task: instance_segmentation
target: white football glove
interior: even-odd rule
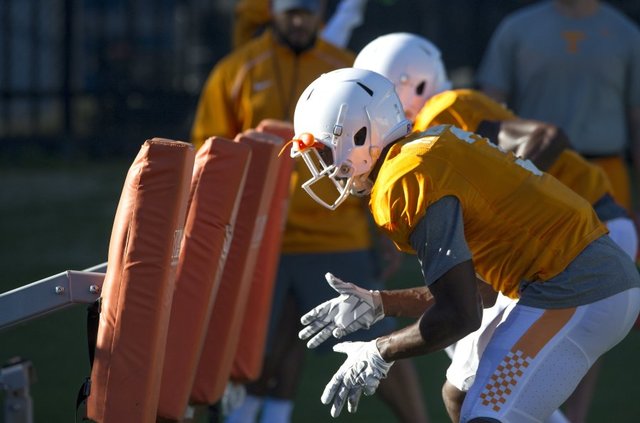
[[[331,404],[331,417],[338,417],[346,400],[348,405],[348,410],[351,414],[356,412],[359,400],[362,393],[366,395],[373,395],[379,385],[381,379],[384,379],[394,362],[387,362],[381,357],[376,344],[376,340],[365,342],[344,342],[333,346],[334,351],[346,353],[348,357],[326,386],[321,397],[321,402],[326,405]]]
[[[325,277],[330,286],[341,295],[317,306],[301,317],[301,324],[306,325],[299,333],[299,338],[305,340],[312,337],[307,344],[307,348],[315,348],[332,335],[337,339],[360,329],[367,329],[385,316],[379,291],[371,291],[361,288],[354,284],[343,281],[328,272]]]

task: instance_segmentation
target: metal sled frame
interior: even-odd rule
[[[99,299],[107,265],[104,263],[82,271],[69,270],[0,294],[0,330],[49,314],[76,304],[90,304]],[[33,368],[30,361],[19,360],[8,364],[0,368],[0,390],[5,391],[5,400],[3,408],[3,421],[7,423],[33,423],[33,406],[29,389],[33,376]]]

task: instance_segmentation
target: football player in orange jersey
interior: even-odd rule
[[[369,206],[377,226],[392,239],[399,249],[417,255],[422,268],[425,287],[364,293],[353,283],[349,292],[318,307],[306,321],[313,333],[344,333],[366,327],[387,315],[417,318],[410,326],[372,341],[341,343],[333,349],[347,354],[347,358],[326,387],[320,400],[332,405],[331,414],[337,416],[346,402],[350,412],[356,409],[362,392],[370,396],[396,360],[442,350],[479,328],[483,314],[477,275],[497,292],[519,300],[491,337],[481,358],[474,382],[463,403],[460,422],[541,422],[562,404],[597,358],[625,338],[640,310],[640,277],[631,259],[610,239],[589,202],[531,163],[506,152],[480,136],[446,124],[415,134],[391,82],[376,72],[351,68],[329,72],[314,81],[301,96],[295,110],[292,156],[302,158],[313,176],[302,186],[314,200],[333,210],[350,195],[369,195]],[[321,197],[313,188],[326,179],[337,189],[333,198]]]
[[[407,116],[414,121],[414,131],[422,131],[439,124],[449,124],[483,135],[507,151],[512,151],[520,157],[532,160],[537,167],[551,174],[591,203],[599,217],[609,229],[611,238],[632,258],[636,258],[638,241],[635,225],[625,209],[613,201],[611,185],[603,169],[589,162],[570,149],[567,137],[560,128],[547,123],[519,118],[504,106],[479,91],[470,89],[451,89],[439,49],[428,40],[418,35],[406,33],[393,33],[376,38],[362,49],[355,60],[354,67],[376,71],[391,80],[395,86]],[[478,357],[485,342],[483,338],[490,337],[496,323],[510,302],[499,296],[496,306],[484,310],[483,323],[479,331],[446,350],[452,359],[443,390],[443,398],[452,420],[456,421],[465,392],[473,380]],[[570,415],[586,415],[596,383],[599,363],[595,364],[567,403],[567,410]],[[568,421],[558,415],[554,415],[553,422]]]

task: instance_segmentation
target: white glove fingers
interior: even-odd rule
[[[316,320],[322,320],[329,321],[334,317],[329,315],[329,314],[333,305],[332,300],[329,300],[315,307],[302,316],[301,316],[300,320],[303,325],[306,325]]]
[[[345,342],[339,343],[333,346],[333,351],[337,352],[341,352],[347,354],[348,356],[350,352],[359,348],[362,343],[363,342],[350,342],[349,341]]]
[[[325,277],[329,285],[336,291],[341,294],[347,294],[351,293],[353,284],[345,282],[330,273],[326,273]]]
[[[329,383],[325,387],[321,396],[321,402],[326,405],[330,403],[341,385],[342,385],[342,374],[339,370],[331,379]]]
[[[349,389],[343,384],[341,384],[334,397],[331,409],[331,414],[334,418],[339,416],[346,402],[349,393]]]
[[[370,328],[365,326],[364,326],[358,322],[353,323],[355,324],[351,324],[343,328],[338,328],[334,329],[332,333],[334,337],[338,339],[345,336],[355,332],[359,330],[365,330]]]
[[[309,338],[317,333],[327,326],[327,322],[321,321],[314,321],[314,322],[305,327],[299,331],[298,335],[300,339],[304,340]],[[334,327],[330,324],[332,329]]]
[[[324,342],[331,337],[332,331],[332,327],[327,327],[321,331],[307,342],[307,346],[310,350],[311,349],[315,348]]]
[[[347,408],[350,414],[351,413],[355,413],[357,410],[359,402],[361,396],[363,391],[362,387],[358,386],[352,389],[349,394],[347,401]]]

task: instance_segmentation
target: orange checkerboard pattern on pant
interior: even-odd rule
[[[541,316],[514,345],[501,361],[491,377],[491,381],[486,385],[480,395],[483,406],[490,407],[494,412],[499,412],[503,404],[507,402],[528,367],[542,349],[561,329],[575,313],[575,308],[546,310]]]
[[[506,398],[512,393],[512,389],[523,374],[523,370],[529,366],[531,358],[524,355],[522,351],[508,352],[508,354],[497,368],[491,379],[491,383],[486,385],[485,389],[480,396],[483,405],[491,407],[494,411],[498,412],[503,404],[506,402]]]

